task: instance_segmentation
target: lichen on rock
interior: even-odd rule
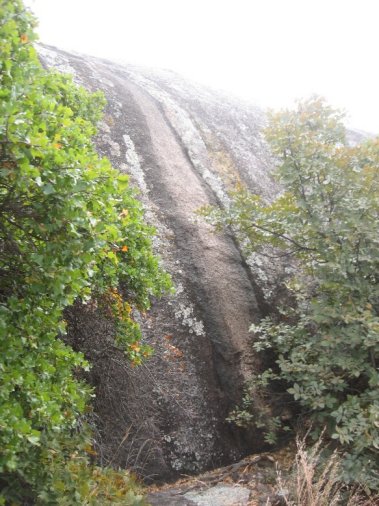
[[[174,74],[114,63],[43,46],[38,49],[44,64],[74,74],[77,82],[91,90],[103,89],[108,103],[96,140],[99,153],[108,157],[116,168],[130,175],[132,183],[139,188],[139,198],[144,206],[146,218],[157,230],[154,246],[177,287],[176,293],[154,303],[149,313],[138,316],[145,341],[154,347],[155,355],[140,368],[132,368],[120,352],[104,345],[112,333],[112,327],[104,318],[80,304],[71,309],[68,315],[68,340],[75,347],[82,350],[94,365],[87,378],[95,387],[93,424],[96,429],[96,442],[103,463],[132,467],[141,474],[156,479],[163,479],[184,472],[195,472],[228,462],[263,446],[258,433],[231,428],[225,421],[230,410],[240,401],[245,378],[260,367],[259,359],[251,354],[249,326],[262,318],[263,294],[257,287],[261,283],[268,292],[270,288],[263,277],[266,267],[250,262],[251,270],[231,234],[213,234],[203,221],[195,218],[195,212],[203,205],[228,205],[228,194],[233,178],[266,197],[272,194],[276,187],[269,174],[271,160],[261,134],[264,116],[258,108],[187,82]]]

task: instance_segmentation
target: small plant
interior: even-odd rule
[[[305,439],[297,438],[297,451],[294,463],[289,474],[284,478],[280,470],[277,471],[277,478],[278,496],[283,504],[287,506],[373,506],[378,504],[379,496],[367,497],[357,485],[353,490],[349,490],[341,480],[342,463],[340,454],[336,450],[332,452],[324,447],[322,437],[311,447],[307,448]]]

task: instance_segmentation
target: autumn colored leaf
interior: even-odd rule
[[[138,352],[142,349],[141,348],[138,343],[133,343],[130,347],[133,351]]]

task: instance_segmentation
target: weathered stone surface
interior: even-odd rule
[[[155,356],[142,367],[133,370],[112,343],[112,327],[91,309],[76,304],[68,313],[69,340],[75,348],[81,349],[94,364],[88,379],[96,388],[94,423],[97,429],[99,459],[104,463],[132,467],[147,477],[163,479],[184,472],[195,472],[228,462],[263,446],[259,434],[234,430],[224,422],[228,412],[240,400],[244,379],[260,365],[250,348],[249,324],[258,320],[268,311],[263,292],[265,272],[256,265],[252,271],[243,259],[232,235],[213,235],[210,228],[195,216],[195,211],[204,204],[228,204],[227,190],[237,181],[242,180],[253,190],[267,197],[273,194],[275,187],[269,176],[270,160],[260,131],[265,118],[259,109],[204,88],[190,84],[169,72],[157,72],[67,53],[41,46],[40,53],[43,63],[74,74],[76,81],[91,90],[103,89],[109,103],[96,142],[100,153],[109,157],[116,168],[131,175],[132,182],[139,187],[148,222],[156,226],[158,233],[155,246],[177,287],[176,295],[154,303],[148,315],[134,315],[140,320],[145,340],[156,348]]]
[[[186,493],[184,497],[193,501],[196,505],[203,506],[245,506],[248,504],[250,496],[250,490],[244,487],[223,484],[219,484],[203,491],[190,492]]]
[[[249,502],[251,491],[246,487],[235,485],[230,485],[221,483],[214,486],[206,488],[201,488],[188,492],[179,488],[173,488],[149,494],[148,493],[147,500],[150,506],[196,506],[246,506]]]
[[[149,506],[196,506],[197,503],[185,497],[181,492],[174,489],[155,493],[147,495],[147,499]]]
[[[231,485],[220,483],[215,486],[204,488],[199,487],[198,489],[188,492],[179,488],[173,488],[149,494],[148,493],[147,500],[150,506],[227,506],[244,506],[248,505],[251,493],[248,488],[236,485]]]

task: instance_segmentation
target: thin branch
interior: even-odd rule
[[[299,243],[295,240],[279,232],[274,231],[262,226],[255,223],[250,223],[252,224],[246,228],[255,228],[264,232],[266,232],[270,234],[294,245],[297,249],[301,250],[314,252],[318,252],[318,250],[317,249],[308,247],[303,245]]]

